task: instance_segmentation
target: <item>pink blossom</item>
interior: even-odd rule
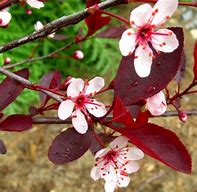
[[[165,96],[163,92],[161,90],[160,92],[156,94],[151,97],[147,98],[147,107],[151,114],[155,116],[163,115],[162,114],[166,112],[167,106]]]
[[[131,55],[134,51],[134,66],[137,74],[141,77],[146,77],[150,74],[153,56],[153,51],[149,45],[151,44],[154,49],[159,52],[159,51],[169,53],[167,52],[172,52],[178,47],[179,43],[177,39],[175,34],[171,30],[167,29],[161,29],[157,30],[157,28],[163,26],[167,20],[171,17],[177,8],[178,4],[178,0],[158,0],[156,4],[152,7],[148,4],[144,4],[139,6],[132,11],[130,15],[130,23],[132,28],[128,29],[123,33],[119,43],[119,47],[122,55],[125,56]]]
[[[44,7],[44,3],[38,0],[26,0],[26,3],[30,5],[31,7],[39,9],[43,7]]]
[[[0,11],[0,26],[4,27],[4,26],[8,25],[9,21],[10,23],[11,18],[11,14],[5,10],[1,10],[3,11]]]
[[[79,133],[83,134],[87,131],[88,127],[88,124],[85,117],[90,118],[89,113],[96,117],[101,117],[105,115],[106,111],[105,105],[103,103],[99,102],[91,97],[94,95],[104,87],[104,79],[100,77],[96,77],[94,78],[88,82],[84,82],[82,79],[78,78],[73,78],[68,86],[67,91],[67,96],[68,96],[67,100],[63,101],[60,105],[58,109],[58,115],[60,119],[65,120],[69,117],[71,116],[72,118],[72,123],[74,127]]]
[[[109,147],[100,150],[95,154],[95,158],[96,162],[94,166],[91,171],[91,176],[94,180],[98,180],[99,178],[103,178],[105,181],[105,191],[108,192],[113,192],[115,188],[120,187],[125,187],[129,185],[130,179],[128,175],[131,173],[136,172],[139,168],[139,164],[133,161],[143,158],[144,154],[141,150],[135,147],[129,147],[127,138],[123,136],[119,136],[109,144]]]

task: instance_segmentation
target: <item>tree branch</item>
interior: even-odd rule
[[[26,79],[11,72],[1,67],[0,68],[0,73],[4,74],[5,75],[11,79],[12,79],[20,83],[26,87],[32,89],[36,88],[35,87],[35,84],[34,84],[30,81]],[[58,95],[49,91],[40,89],[35,91],[39,91],[45,94],[59,102],[62,102],[63,101],[61,97]]]
[[[86,9],[79,12],[66,16],[64,16],[53,21],[45,25],[44,28],[31,34],[27,35],[23,37],[13,41],[7,44],[0,46],[0,53],[10,50],[23,44],[36,40],[36,39],[44,37],[61,29],[62,28],[79,23],[81,21],[87,17],[88,15],[89,17],[89,13],[88,9]],[[128,2],[128,0],[106,0],[106,1],[99,4],[99,8],[101,9],[105,9],[122,4],[127,4]]]
[[[13,4],[15,4],[19,2],[19,0],[2,0],[4,1],[0,2],[0,10],[4,9],[11,6]]]
[[[34,124],[72,124],[71,120],[69,119],[63,121],[56,117],[33,117],[33,120]],[[178,116],[178,115],[177,111],[168,111],[166,112],[162,115],[158,117],[173,117]],[[188,116],[197,115],[197,110],[187,110],[183,112],[186,112]],[[111,118],[112,117],[109,117],[109,121]]]

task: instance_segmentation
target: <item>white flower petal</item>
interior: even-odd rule
[[[66,100],[62,102],[61,103],[58,109],[58,116],[61,120],[65,120],[70,116],[71,116],[74,106],[74,103],[70,100]]]
[[[100,158],[106,155],[111,149],[109,148],[106,148],[102,149],[97,152],[96,151],[95,158],[96,159],[99,157]]]
[[[34,26],[35,30],[37,31],[43,29],[44,25],[43,27],[43,24],[39,21],[38,20]]]
[[[5,26],[10,22],[11,18],[11,14],[8,12],[4,11],[0,11],[0,20],[1,18],[0,26]]]
[[[97,180],[100,178],[100,171],[99,173],[100,166],[98,165],[99,166],[94,166],[91,170],[90,175],[92,179],[96,181]]]
[[[169,34],[167,35],[152,35],[152,39],[151,41],[154,48],[155,49],[158,51],[167,52],[167,53],[172,52],[178,47],[179,43],[176,37],[176,36],[171,30],[167,29],[161,29],[157,31],[156,32],[156,33],[165,34]]]
[[[125,172],[128,174],[135,172],[139,170],[139,164],[133,161],[130,161],[123,167]]]
[[[123,56],[127,56],[133,53],[134,50],[136,45],[136,35],[133,29],[129,28],[131,29],[126,29],[128,30],[124,31],[119,42],[119,47],[120,51]]]
[[[165,96],[163,92],[161,90],[160,92],[156,94],[151,97],[147,98],[147,108],[150,112],[153,115],[158,116],[164,113],[165,113],[165,112],[167,108],[167,106]]]
[[[122,148],[126,146],[128,142],[129,139],[123,136],[120,136],[118,137],[111,142],[110,141],[109,147],[113,149],[114,147],[115,149],[117,145],[119,147],[117,148]]]
[[[100,77],[96,77],[94,78],[88,82],[88,85],[86,86],[85,95],[93,94],[93,95],[97,92],[99,91],[104,87],[105,83],[104,79]]]
[[[90,113],[96,117],[100,117],[104,116],[107,112],[107,111],[104,104],[95,100],[92,99],[92,102],[95,104],[85,104],[86,108],[89,112]]]
[[[166,22],[166,20],[168,20],[173,14],[176,10],[178,6],[178,0],[158,0],[154,7],[153,6],[153,11],[158,10],[153,19],[151,23],[152,24],[157,26],[162,24]]]
[[[118,181],[119,181],[117,184],[118,187],[127,187],[129,184],[130,180],[129,176],[127,176],[121,175],[121,176]]]
[[[116,187],[116,181],[110,180],[108,181],[106,181],[104,187],[105,188],[105,192],[114,192],[114,191]]]
[[[130,18],[131,26],[135,28],[140,26],[144,26],[148,21],[150,18],[152,14],[152,7],[148,4],[143,4],[139,6],[132,10],[131,15],[130,13]],[[134,22],[134,23],[132,26],[132,22]]]
[[[141,77],[146,77],[150,74],[152,62],[152,51],[148,46],[148,44],[145,48],[140,45],[139,45],[136,50],[135,52],[134,67],[137,74]]]
[[[82,93],[84,86],[84,81],[82,79],[78,78],[74,79],[73,78],[71,82],[68,86],[67,91],[67,96],[74,97],[80,96],[79,95],[81,91]]]
[[[127,160],[138,160],[144,157],[144,153],[139,149],[135,147],[129,147],[128,150],[129,148],[127,155]]]
[[[44,7],[44,3],[37,0],[26,0],[27,4],[29,4],[31,7],[39,9],[43,7]]]
[[[78,132],[82,134],[86,133],[87,129],[88,129],[88,125],[84,115],[80,110],[77,110],[73,112],[72,122],[73,126],[76,130]]]

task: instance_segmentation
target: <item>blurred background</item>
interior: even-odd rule
[[[47,159],[47,153],[49,145],[54,137],[64,128],[69,127],[62,125],[35,125],[33,129],[23,133],[0,133],[0,138],[5,142],[8,151],[6,155],[0,155],[0,192],[99,192],[103,191],[103,181],[94,182],[90,177],[90,171],[93,165],[93,157],[89,151],[83,157],[76,161],[63,166],[55,166]],[[103,76],[109,83],[115,75],[121,56],[118,47],[118,39],[103,39],[93,36],[91,39],[65,50],[61,54],[61,58],[48,59],[25,64],[12,70],[18,70],[27,67],[30,69],[30,80],[37,83],[43,75],[52,70],[60,70],[64,79],[68,76],[87,78],[91,78],[95,76]],[[182,123],[177,117],[172,117],[168,118],[155,118],[151,121],[168,128],[176,132],[186,146],[193,158],[193,172],[191,176],[176,172],[153,159],[147,156],[140,162],[141,166],[140,170],[131,176],[131,182],[127,189],[119,189],[119,191],[150,192],[197,192],[197,186],[196,168],[197,164],[197,154],[195,150],[197,146],[196,138],[197,132],[195,129],[197,125],[196,117],[189,117],[186,123]],[[9,28],[0,30],[0,45],[4,44],[30,33],[34,32],[34,25],[38,20],[45,24],[59,17],[79,11],[85,8],[85,1],[79,0],[56,0],[45,3],[45,7],[39,10],[33,9],[31,15],[26,14],[28,7],[21,7],[18,5],[13,5],[10,10],[12,18]],[[78,24],[59,31],[63,40],[56,40],[47,38],[29,43],[0,55],[0,65],[2,65],[4,58],[10,57],[13,64],[26,59],[31,55],[33,50],[38,47],[33,57],[46,55],[72,41],[76,34],[81,33],[86,34],[87,28],[83,21]],[[197,39],[197,9],[193,8],[180,6],[174,17],[168,22],[167,26],[179,26],[184,27],[185,37],[185,49],[187,66],[182,84],[182,88],[186,87],[193,78],[193,50],[195,39]],[[26,90],[3,112],[7,114],[24,113],[28,113],[29,106],[39,106],[39,95],[35,92]],[[131,10],[139,4],[131,3],[127,6],[120,6],[110,10],[128,19]],[[183,98],[182,103],[182,109],[194,109],[197,105],[197,101],[195,95],[188,95]],[[65,57],[73,55],[74,51],[79,49],[83,51],[85,59],[77,60]],[[112,19],[111,26],[116,25],[121,25],[119,21]],[[103,97],[110,102],[111,97],[110,94]],[[173,81],[169,86],[173,88],[177,85]],[[49,112],[48,116],[56,116],[56,113]],[[0,80],[5,78],[0,74]]]

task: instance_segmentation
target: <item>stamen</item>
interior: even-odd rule
[[[128,32],[127,35],[129,35],[129,36],[133,34],[130,32]]]

